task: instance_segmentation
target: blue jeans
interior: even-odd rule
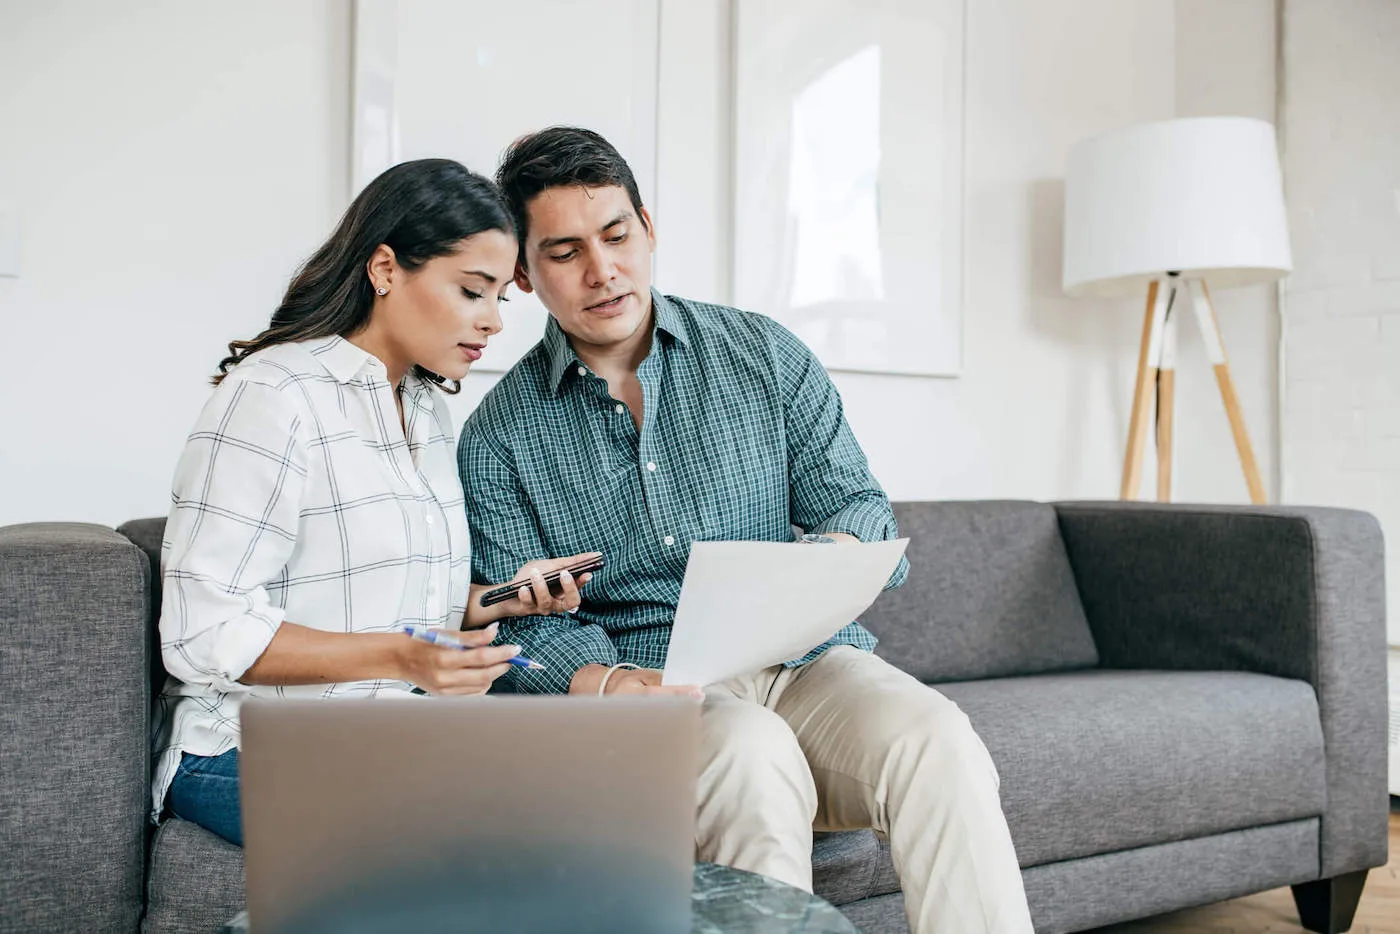
[[[203,757],[184,753],[169,790],[168,799],[169,808],[176,816],[197,824],[238,846],[243,846],[238,769],[238,753],[236,749],[214,757]]]

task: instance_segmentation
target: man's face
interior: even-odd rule
[[[516,280],[521,290],[534,292],[575,344],[606,350],[635,338],[649,322],[651,273],[650,262],[655,243],[653,225],[644,208],[639,215],[622,186],[588,188],[573,186],[546,189],[527,203],[528,234]]]

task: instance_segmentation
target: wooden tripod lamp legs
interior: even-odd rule
[[[1163,326],[1157,381],[1158,387],[1157,414],[1157,437],[1156,441],[1158,461],[1157,482],[1157,500],[1164,502],[1171,502],[1171,492],[1173,457],[1174,390],[1176,345],[1176,321],[1178,316],[1170,313],[1170,301]]]
[[[1141,477],[1142,462],[1147,436],[1149,412],[1155,393],[1151,388],[1156,379],[1163,320],[1165,316],[1165,297],[1158,281],[1154,280],[1149,287],[1130,422],[1128,447],[1126,452],[1119,498],[1126,500],[1136,499]]]
[[[1198,280],[1191,280],[1189,284],[1197,321],[1214,370],[1252,502],[1256,504],[1265,504],[1266,498],[1259,470],[1249,439],[1242,412],[1230,372],[1217,318],[1205,284]]]
[[[1167,294],[1175,284],[1180,299],[1188,292],[1210,361],[1215,373],[1252,503],[1266,503],[1265,493],[1229,368],[1216,315],[1204,283],[1198,280],[1178,280],[1172,283],[1154,280],[1149,287],[1120,496],[1124,500],[1136,499],[1141,479],[1142,465],[1154,395],[1157,403],[1158,501],[1169,501],[1171,497],[1175,351],[1174,319],[1167,318]]]

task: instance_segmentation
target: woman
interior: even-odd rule
[[[581,556],[528,564],[515,579],[532,581],[507,602],[484,609],[478,599],[484,585],[471,585],[468,531],[443,392],[458,392],[461,380],[501,325],[498,306],[514,273],[518,243],[494,185],[452,161],[433,159],[405,163],[385,171],[356,198],[330,239],[293,279],[267,330],[251,340],[232,342],[177,468],[163,547],[162,656],[170,677],[159,703],[154,818],[164,809],[242,845],[238,787],[239,704],[248,696],[341,697],[484,693],[520,649],[491,645],[499,617],[572,611],[579,604],[578,583],[562,574],[562,596],[551,596],[541,574],[576,562]],[[406,625],[454,629],[467,650],[433,644],[404,634]]]

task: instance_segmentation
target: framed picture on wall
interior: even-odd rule
[[[734,0],[734,299],[740,307],[769,314],[806,341],[829,370],[928,376],[957,376],[962,362],[963,76],[964,0]]]
[[[353,78],[352,183],[355,193],[382,170],[401,161],[430,156],[451,158],[484,175],[492,175],[505,148],[520,135],[555,124],[572,124],[596,130],[615,144],[632,167],[645,203],[654,201],[660,0],[531,0],[512,4],[479,0],[355,0]],[[548,313],[535,297],[511,288],[509,305],[503,306],[504,331],[493,339],[472,372],[505,372],[541,338]],[[601,28],[607,36],[605,55],[595,41],[579,42],[579,36],[597,36]]]

